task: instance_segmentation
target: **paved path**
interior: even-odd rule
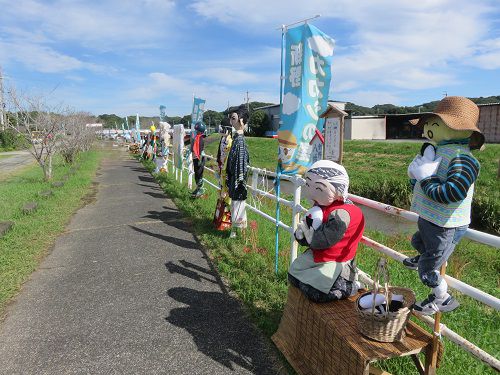
[[[245,317],[238,302],[229,295],[200,245],[189,230],[190,224],[182,218],[171,200],[167,199],[152,178],[138,162],[129,159],[123,151],[116,150],[113,157],[104,161],[97,180],[99,184],[96,200],[76,213],[64,234],[57,240],[54,248],[24,287],[20,294],[7,310],[6,317],[0,325],[0,374],[276,374],[275,355],[269,342],[261,337]]]
[[[5,176],[23,167],[35,163],[34,159],[28,151],[11,151],[9,152],[4,152],[0,153],[1,157],[0,158],[0,179]],[[9,157],[2,157],[7,156]]]

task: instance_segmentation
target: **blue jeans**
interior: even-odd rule
[[[441,281],[440,268],[448,259],[454,250],[456,246],[467,230],[468,225],[452,228],[446,228],[438,226],[424,219],[418,218],[418,231],[412,236],[411,244],[420,254],[418,266],[419,277],[424,284],[432,288],[438,286]]]

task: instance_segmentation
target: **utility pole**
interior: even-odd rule
[[[3,91],[3,80],[2,69],[0,65],[0,128],[3,132],[5,129],[6,124],[5,119],[5,107]]]
[[[247,89],[246,94],[246,99],[247,111],[250,112],[249,105],[249,95],[248,95],[249,93]]]

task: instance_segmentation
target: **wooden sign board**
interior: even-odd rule
[[[343,143],[343,121],[338,117],[327,117],[325,120],[324,136],[325,140],[325,146],[324,159],[333,161],[338,163],[342,163]]]

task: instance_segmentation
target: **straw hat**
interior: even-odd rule
[[[435,115],[441,118],[441,119],[449,128],[456,130],[471,130],[473,133],[470,138],[469,145],[471,149],[480,149],[483,145],[485,141],[484,135],[481,132],[477,126],[479,118],[479,108],[475,103],[465,97],[455,96],[447,96],[440,101],[433,113],[427,113],[423,115],[418,119],[410,120],[411,125],[416,125],[423,124],[430,116]]]

